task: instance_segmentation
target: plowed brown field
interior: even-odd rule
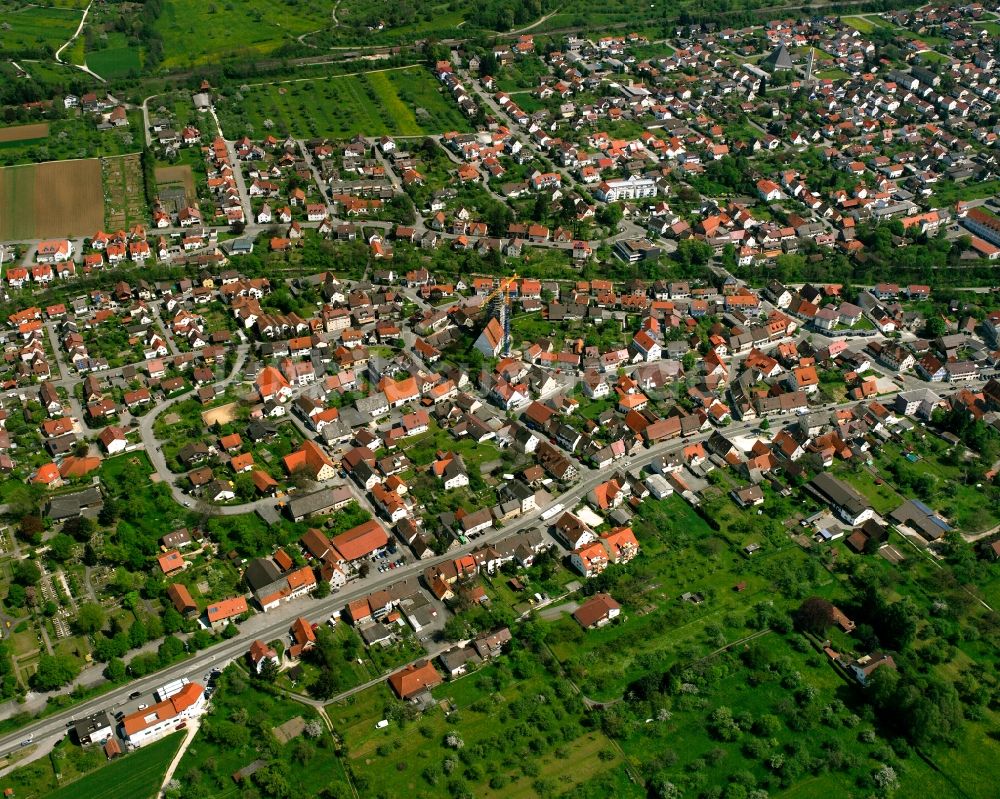
[[[104,205],[100,164],[97,159],[79,160],[51,162],[0,169],[0,240],[16,240],[57,237],[71,237],[91,235],[104,226]]]

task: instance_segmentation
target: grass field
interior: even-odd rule
[[[182,740],[182,735],[171,735],[133,753],[49,794],[49,799],[104,799],[111,796],[133,799],[144,799],[155,795],[168,766]]]
[[[972,23],[977,27],[984,29],[993,37],[1000,37],[1000,23],[996,22],[983,22],[979,23]]]
[[[428,71],[421,67],[410,67],[354,75],[254,86],[240,93],[241,101],[226,98],[217,104],[226,136],[235,137],[242,134],[263,133],[266,129],[265,120],[272,120],[276,136],[289,134],[302,138],[317,137],[345,138],[355,134],[414,136],[456,129],[468,131],[468,124],[450,97],[443,92]]]
[[[85,59],[88,67],[106,79],[113,79],[127,77],[133,73],[138,73],[142,67],[142,60],[140,48],[129,45],[124,34],[116,33],[109,36],[106,47],[85,54]]]
[[[3,788],[10,788],[18,799],[103,799],[107,797],[120,797],[124,799],[151,799],[156,793],[168,765],[183,737],[175,734],[147,746],[112,763],[108,764],[100,747],[80,748],[66,739],[59,744],[50,756],[42,758],[15,770],[3,778]]]
[[[917,58],[924,63],[939,64],[946,64],[952,61],[950,57],[935,50],[931,50],[920,53]]]
[[[952,181],[938,183],[935,187],[932,199],[939,206],[951,205],[960,200],[968,200],[989,198],[1000,192],[1000,180],[965,183],[956,183]]]
[[[192,66],[230,57],[250,58],[271,53],[301,35],[324,28],[330,24],[334,0],[320,0],[314,3],[298,1],[274,3],[263,0],[246,0],[240,3],[208,4],[194,0],[165,0],[162,13],[155,25],[164,42],[164,68],[173,69],[184,66]]]
[[[10,143],[19,143],[39,140],[48,137],[49,133],[49,127],[48,123],[36,123],[0,128],[0,146]]]
[[[36,55],[51,54],[70,37],[75,30],[81,18],[81,11],[77,10],[35,6],[13,9],[5,2],[0,5],[0,18],[9,29],[0,30],[0,53],[5,57],[15,57],[21,55]]]
[[[857,30],[862,33],[869,33],[879,27],[891,27],[889,24],[876,17],[845,16],[840,19],[843,23]]]
[[[11,211],[0,214],[0,240],[12,240],[49,237],[90,235],[104,224],[104,213],[100,162],[96,159],[54,162],[0,169],[0,202]]]
[[[850,79],[850,75],[845,71],[840,69],[834,68],[835,69],[824,70],[817,72],[816,76],[821,79],[842,80]]]

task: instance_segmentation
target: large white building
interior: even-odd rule
[[[968,212],[963,222],[966,228],[995,245],[1000,246],[1000,219],[984,210],[979,208],[974,208]]]
[[[183,688],[168,699],[124,717],[122,724],[123,734],[130,746],[138,748],[154,741],[169,733],[181,728],[183,723],[202,714],[207,705],[203,687],[196,683],[187,683]]]
[[[39,263],[44,264],[59,263],[73,259],[74,249],[73,242],[67,239],[56,239],[40,241],[36,249],[36,255],[35,260]]]
[[[657,196],[658,187],[654,179],[639,177],[633,175],[626,179],[613,179],[602,182],[597,188],[595,192],[598,199],[607,203],[623,200],[632,200]]]

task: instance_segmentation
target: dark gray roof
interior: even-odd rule
[[[45,515],[54,520],[59,520],[79,516],[83,511],[102,507],[103,501],[99,488],[94,485],[80,491],[53,497],[49,500]]]
[[[785,44],[781,44],[761,62],[763,67],[769,67],[773,70],[790,70],[793,66],[790,54]]]
[[[261,588],[269,585],[277,580],[281,574],[280,570],[274,562],[268,558],[256,558],[249,563],[243,575],[245,583],[251,591],[256,592]]]

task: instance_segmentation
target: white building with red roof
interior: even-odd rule
[[[201,715],[206,710],[207,702],[203,687],[196,683],[187,683],[180,691],[164,701],[126,716],[122,722],[122,733],[130,746],[136,748],[143,746],[184,727],[186,721]]]

